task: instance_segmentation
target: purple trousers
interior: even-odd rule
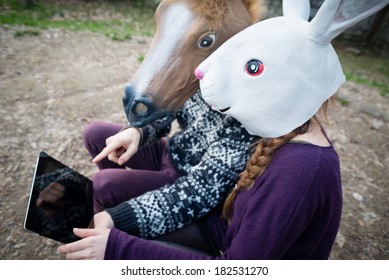
[[[151,144],[141,147],[138,151],[125,165],[121,166],[107,159],[107,158],[98,163],[99,171],[92,177],[94,192],[94,209],[96,213],[115,206],[123,202],[140,195],[148,191],[159,188],[166,184],[173,184],[181,175],[174,167],[171,162],[167,150],[167,139],[163,138]],[[83,138],[84,144],[91,156],[94,157],[101,152],[106,145],[106,139],[111,136],[119,132],[123,126],[117,124],[99,121],[95,121],[86,126],[83,132]]]

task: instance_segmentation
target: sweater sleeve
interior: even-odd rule
[[[141,128],[143,133],[142,137],[142,141],[141,145],[146,145],[151,143],[158,139],[159,139],[169,134],[171,128],[171,124],[163,128],[159,129],[160,128],[155,128],[154,126],[150,124],[151,125],[147,125]]]
[[[113,208],[107,209],[114,221],[115,227],[133,235],[139,236],[143,238],[152,238],[159,235],[179,229],[188,224],[205,215],[213,208],[220,204],[223,198],[235,184],[239,174],[243,169],[250,152],[249,148],[251,136],[243,132],[238,128],[234,133],[229,132],[229,137],[216,141],[209,147],[199,163],[195,166],[185,175],[179,178],[175,183],[149,192],[123,203]],[[241,140],[246,137],[247,139]]]

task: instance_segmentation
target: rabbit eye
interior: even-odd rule
[[[246,65],[245,69],[248,74],[252,76],[258,76],[263,72],[264,68],[263,63],[258,60],[250,60]]]

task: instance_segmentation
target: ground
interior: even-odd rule
[[[56,251],[58,243],[25,231],[22,227],[36,158],[40,150],[44,150],[90,178],[96,170],[82,143],[81,135],[84,125],[96,119],[126,123],[121,103],[123,88],[135,72],[150,43],[150,38],[135,37],[123,42],[113,41],[101,34],[58,30],[45,30],[38,36],[14,37],[15,27],[4,27],[0,28],[0,127],[1,131],[0,154],[0,259],[64,259]],[[378,88],[367,83],[348,82],[340,89],[335,108],[330,108],[327,130],[340,156],[344,194],[344,205],[340,229],[330,259],[389,259],[389,99]],[[358,75],[367,76],[376,75],[373,62],[376,57],[368,57],[372,67],[357,69]],[[348,49],[340,44],[339,51],[355,53],[355,49]]]

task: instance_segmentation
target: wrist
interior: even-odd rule
[[[126,125],[128,126],[124,126],[122,129],[121,128],[119,132],[121,132],[128,129],[132,128],[136,130],[137,131],[138,131],[140,137],[139,141],[139,145],[141,145],[143,140],[143,131],[142,129],[138,127],[134,127],[133,125]]]
[[[114,227],[114,222],[110,214],[106,211],[102,211],[94,215],[94,227],[97,228],[106,228],[110,229]]]
[[[110,216],[113,222],[115,228],[136,236],[139,236],[140,233],[139,228],[139,224],[136,217],[137,216],[133,209],[129,204],[129,203],[124,202],[112,208],[108,208],[104,210],[110,215]]]

